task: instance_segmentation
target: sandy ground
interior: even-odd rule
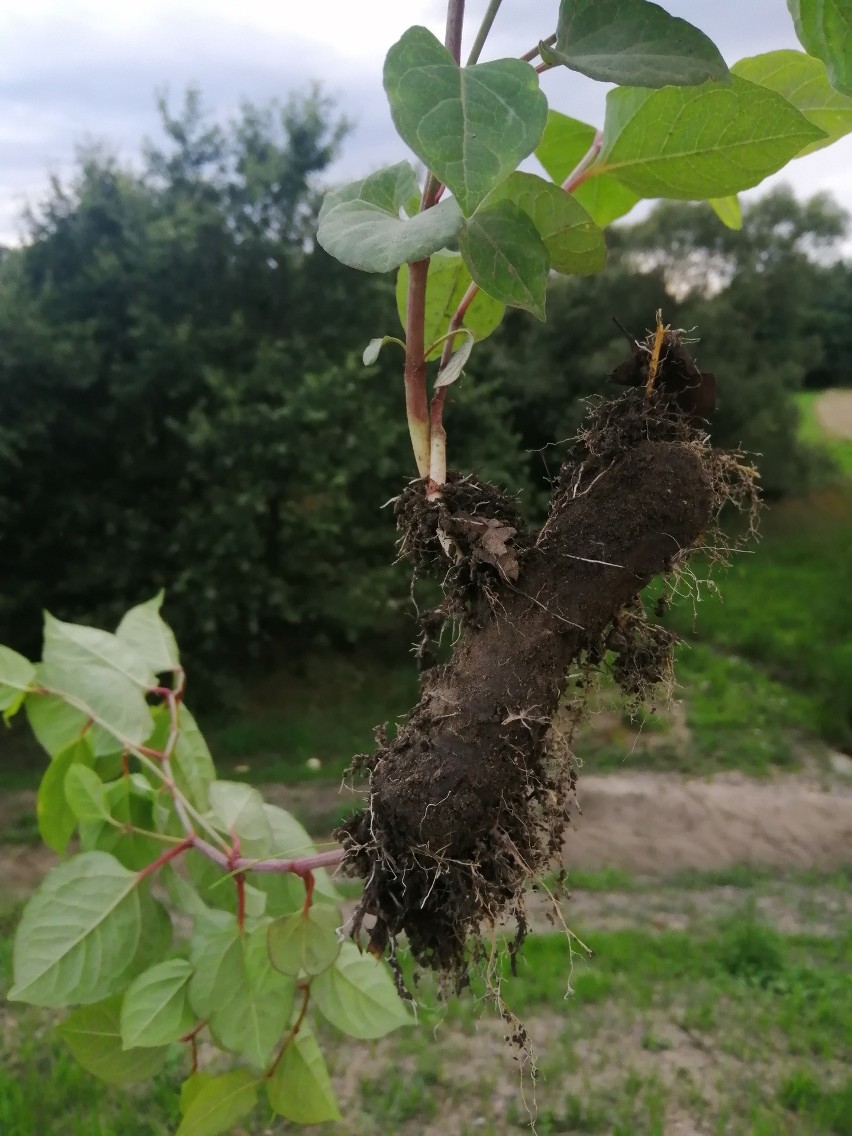
[[[581,777],[578,793],[578,810],[566,842],[565,863],[570,868],[597,869],[611,866],[644,876],[667,875],[686,869],[702,870],[744,864],[787,870],[838,868],[852,862],[852,776],[786,776],[758,782],[734,774],[696,781],[672,775],[639,772]],[[0,885],[6,895],[25,895],[56,860],[45,848],[28,845],[0,845]],[[330,786],[268,786],[266,797],[302,817],[327,815],[347,799]],[[34,808],[34,794],[25,792],[5,793],[0,800],[0,830],[13,826],[18,818]]]
[[[821,395],[815,405],[815,410],[818,421],[826,433],[837,438],[852,439],[852,390],[830,390]]]
[[[664,774],[626,773],[606,777],[596,776],[580,777],[577,800],[582,811],[567,839],[566,864],[587,868],[618,867],[642,874],[670,873],[684,869],[722,868],[742,864],[790,869],[838,867],[852,860],[852,781],[843,778],[819,783],[800,777],[755,781],[732,775],[694,782]]]

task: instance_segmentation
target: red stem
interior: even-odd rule
[[[310,995],[310,984],[306,982],[302,987],[303,999],[299,1014],[294,1024],[284,1039],[272,1063],[264,1076],[267,1079],[272,1077],[286,1050],[298,1033],[303,1023],[307,1011]]]
[[[424,335],[426,291],[429,262],[428,258],[409,264],[409,273],[406,327],[406,356],[404,374],[407,416],[412,445],[420,477],[426,478],[429,471],[429,416],[426,385],[426,368]]]
[[[445,45],[447,49],[453,57],[456,63],[460,63],[462,34],[464,19],[465,0],[449,0],[447,14]]]
[[[246,901],[245,894],[245,879],[243,873],[239,872],[234,875],[237,897],[237,923],[240,934],[244,930]],[[233,867],[240,858],[240,840],[238,834],[232,833],[233,847],[228,857],[230,867],[233,871]]]
[[[240,873],[234,877],[236,886],[237,896],[237,920],[238,928],[241,933],[244,929],[246,909],[245,884],[244,874]]]
[[[312,904],[315,885],[315,879],[313,871],[309,871],[302,877],[305,889],[305,898],[303,908],[303,915],[307,916]]]
[[[188,835],[187,838],[180,843],[171,847],[165,851],[153,862],[137,872],[137,882],[138,882],[157,871],[161,867],[194,846],[195,840]]]
[[[540,50],[539,45],[538,45],[519,57],[523,61],[530,62],[540,55]],[[555,44],[557,37],[555,33],[543,40],[545,45],[552,46]]]
[[[430,407],[430,465],[427,492],[430,497],[437,496],[446,475],[446,434],[443,424],[443,413],[448,387],[439,387],[434,391]],[[448,331],[451,333],[461,328],[468,309],[479,291],[478,285],[471,283],[462,298],[450,322]],[[455,336],[449,333],[444,342],[439,369],[443,369],[447,364],[454,350]]]

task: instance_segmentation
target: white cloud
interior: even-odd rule
[[[226,116],[243,96],[258,101],[285,96],[319,78],[358,125],[334,174],[345,178],[399,158],[404,148],[394,134],[381,85],[381,64],[387,47],[412,23],[424,22],[441,36],[446,5],[442,0],[188,0],[4,0],[0,7],[0,41],[4,45],[0,78],[0,239],[14,237],[22,203],[41,196],[49,174],[69,172],[76,142],[101,138],[127,161],[137,154],[143,135],[157,133],[154,93],[166,88],[176,97],[191,83],[200,84],[207,106],[218,116]],[[669,10],[696,22],[715,39],[728,61],[778,47],[797,46],[784,0],[663,0]],[[522,52],[553,29],[558,0],[505,0],[484,57]],[[803,193],[830,188],[852,209],[852,141],[794,163],[781,175]],[[543,84],[556,107],[595,123],[602,121],[605,87],[564,71],[545,75]],[[468,46],[487,0],[468,0]]]

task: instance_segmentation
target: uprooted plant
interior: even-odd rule
[[[178,1136],[209,1136],[227,1130],[254,1108],[261,1086],[274,1113],[311,1124],[338,1116],[328,1073],[310,1022],[314,1010],[353,1038],[377,1037],[414,1019],[389,971],[370,955],[396,960],[401,935],[415,960],[462,986],[485,932],[515,918],[515,950],[525,934],[524,890],[559,860],[576,777],[570,749],[586,686],[605,667],[632,703],[671,675],[673,636],[648,618],[640,597],[653,577],[681,578],[691,551],[706,543],[724,503],[754,504],[754,472],[739,455],[714,451],[707,432],[716,381],[697,367],[680,332],[658,319],[648,335],[631,336],[631,358],[612,374],[625,390],[591,402],[583,429],[566,454],[543,526],[530,529],[512,493],[447,467],[446,403],[476,343],[495,329],[508,304],[544,317],[548,273],[594,273],[605,266],[604,227],[647,197],[707,198],[726,223],[738,224],[737,194],[802,153],[840,137],[850,116],[821,113],[849,102],[852,84],[842,31],[815,0],[790,3],[806,54],[776,51],[728,66],[706,35],[647,0],[561,0],[555,33],[518,58],[478,62],[501,1],[491,0],[464,67],[460,65],[465,2],[449,0],[445,45],[423,26],[409,29],[387,54],[384,81],[395,126],[427,170],[421,184],[407,161],[328,194],[320,215],[318,241],[345,264],[377,273],[398,269],[397,297],[404,336],[375,338],[364,353],[369,364],[387,342],[403,347],[405,403],[418,475],[395,502],[401,558],[443,587],[442,603],[420,616],[420,655],[449,627],[453,641],[448,661],[423,670],[421,699],[392,737],[379,731],[375,750],[353,764],[365,778],[365,804],[336,833],[340,846],[319,853],[294,819],[248,786],[217,781],[208,749],[184,703],[185,676],[158,598],[129,611],[114,634],[47,618],[41,664],[0,647],[0,707],[8,718],[24,706],[36,736],[52,758],[38,794],[38,823],[45,842],[62,854],[76,832],[80,849],[49,875],[25,909],[15,942],[13,998],[57,1009],[76,1006],[59,1029],[85,1068],[120,1085],[155,1073],[175,1043],[190,1053]],[[549,109],[537,76],[561,65],[612,84],[602,131]],[[328,867],[363,878],[363,896],[345,929]],[[239,1058],[240,1068],[217,1074],[197,1067],[199,1038]],[[549,179],[516,168],[534,152]]]

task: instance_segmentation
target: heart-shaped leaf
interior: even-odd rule
[[[852,7],[847,0],[788,0],[788,7],[792,16],[798,37],[808,54],[820,59],[826,65],[831,85],[844,94],[852,95]]]
[[[545,130],[535,155],[553,181],[560,186],[565,182],[592,146],[596,132],[594,127],[550,109]],[[628,212],[640,200],[639,196],[622,184],[612,174],[602,174],[583,182],[572,191],[572,197],[580,204],[599,227],[603,228]]]
[[[415,197],[419,199],[419,192],[415,172],[409,162],[401,162],[378,170],[366,177],[345,185],[326,194],[319,215],[320,222],[336,206],[354,200],[364,200],[394,215],[399,215],[400,210],[408,207]]]
[[[142,909],[136,874],[122,867],[114,857],[101,852],[86,852],[51,870],[26,906],[16,934],[13,959],[15,984],[8,998],[46,1007],[62,1008],[70,1003],[90,1004],[120,989],[142,937]]]
[[[387,969],[369,955],[362,955],[354,944],[348,942],[343,944],[335,964],[314,979],[311,985],[311,1001],[331,1024],[349,1036],[363,1040],[379,1038],[399,1027],[412,1024],[413,1019],[397,992]]]
[[[454,241],[462,223],[462,216],[455,199],[449,198],[410,219],[403,219],[367,201],[355,200],[345,202],[330,210],[320,222],[317,239],[327,252],[348,266],[370,272],[385,272],[397,268],[400,264],[424,259]]]
[[[119,994],[97,1003],[76,1009],[59,1025],[58,1032],[82,1067],[94,1075],[111,1084],[123,1086],[153,1077],[164,1065],[168,1051],[166,1046],[125,1049],[122,1044],[120,1022],[122,998]]]
[[[271,1078],[266,1081],[269,1102],[274,1112],[297,1124],[317,1124],[341,1119],[324,1059],[310,1027],[305,1024],[287,1046]]]
[[[272,922],[267,929],[267,942],[269,955],[272,966],[283,974],[297,976],[302,972],[312,976],[320,973],[333,964],[340,950],[337,930],[342,921],[339,910],[328,905],[315,904],[306,911],[299,911],[282,917]]]
[[[184,1084],[181,1094],[182,1121],[175,1136],[219,1136],[232,1130],[236,1124],[252,1111],[257,1101],[259,1080],[246,1069],[236,1069],[216,1076],[204,1073],[196,1073]]]
[[[502,302],[529,310],[540,319],[544,319],[546,282],[549,265],[547,249],[528,215],[511,201],[505,200],[478,210],[461,231],[459,241],[461,253],[474,281],[492,297]]]
[[[159,963],[138,975],[126,992],[121,1008],[120,1027],[123,1048],[127,1050],[136,1047],[154,1047],[175,1042],[192,1027],[195,1019],[189,1010],[187,1002],[187,988],[193,969],[187,960],[176,958]]]
[[[716,45],[699,29],[648,0],[561,0],[555,46],[541,49],[542,60],[552,64],[563,64],[594,79],[625,85],[657,88],[669,85],[697,85],[709,80],[727,80],[729,71]]]
[[[491,193],[486,202],[487,206],[506,200],[513,202],[531,219],[548,251],[552,270],[560,273],[585,275],[598,272],[605,266],[606,246],[602,232],[575,198],[559,187],[532,174],[517,171]]]
[[[424,338],[427,345],[435,343],[446,331],[459,304],[472,283],[472,279],[459,253],[439,252],[431,258],[428,271],[426,296]],[[478,341],[490,335],[501,322],[506,306],[479,289],[466,311],[462,325]],[[408,280],[408,266],[403,264],[399,271],[396,290],[397,308],[403,327],[406,323]],[[441,354],[443,346],[442,341],[427,356],[433,358]]]
[[[733,65],[732,72],[749,81],[774,90],[794,106],[811,122],[825,132],[825,137],[804,148],[798,157],[830,144],[852,131],[852,98],[839,92],[831,85],[825,65],[820,60],[793,50],[779,50],[744,59]]]
[[[824,134],[779,94],[735,76],[729,86],[707,84],[699,88],[669,87],[656,91],[624,86],[609,92],[601,152],[590,176],[611,173],[640,196],[692,199],[727,196],[756,185]]]
[[[384,84],[395,125],[402,139],[455,196],[465,216],[470,216],[490,191],[536,148],[546,122],[547,100],[539,88],[537,73],[528,63],[513,58],[460,68],[441,42],[424,26],[409,28],[387,54],[384,69]]]

